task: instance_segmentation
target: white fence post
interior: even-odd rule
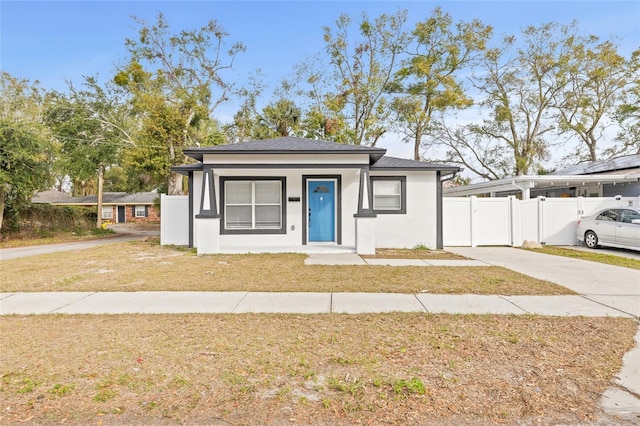
[[[538,214],[537,221],[537,242],[543,245],[544,235],[544,209],[546,198],[540,195],[537,199],[537,204],[538,208],[537,210]]]
[[[509,197],[510,225],[510,237],[511,243],[509,244],[513,247],[515,242],[520,236],[518,230],[519,219],[517,216],[518,212],[516,210],[518,206],[515,196],[511,195]]]
[[[470,239],[471,247],[476,247],[476,239],[477,241],[476,232],[476,223],[477,217],[476,210],[477,196],[471,196],[470,199]]]

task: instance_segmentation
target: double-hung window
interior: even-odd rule
[[[113,207],[111,206],[102,206],[102,211],[101,218],[104,219],[110,220],[113,219]]]
[[[373,195],[373,209],[376,213],[389,214],[406,214],[406,177],[402,176],[371,176]]]
[[[283,233],[285,229],[285,216],[284,209],[285,205],[283,201],[285,197],[285,178],[229,178],[221,177],[222,189],[223,220],[222,233]]]
[[[138,218],[146,217],[146,206],[142,205],[136,205],[135,207],[134,214],[135,212],[135,217]]]

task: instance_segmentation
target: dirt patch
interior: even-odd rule
[[[0,345],[3,349],[0,367],[0,423],[5,424],[340,424],[581,424],[603,420],[596,403],[620,367],[622,355],[632,347],[637,324],[631,319],[595,318],[555,318],[528,316],[462,316],[413,314],[333,315],[210,315],[25,316],[5,317],[0,323]]]
[[[304,265],[304,254],[266,254],[197,256],[190,250],[161,246],[151,241],[136,241],[103,246],[70,253],[60,253],[3,261],[0,279],[0,292],[27,291],[252,291],[275,292],[359,292],[479,294],[522,295],[555,294],[573,294],[570,290],[546,281],[536,279],[499,267],[444,267],[340,266]],[[94,271],[109,271],[109,274],[98,274]]]
[[[373,259],[421,259],[444,260],[469,260],[466,257],[442,250],[432,250],[410,249],[376,249],[376,255],[363,255],[362,258]]]

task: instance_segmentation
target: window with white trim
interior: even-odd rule
[[[146,206],[142,205],[136,205],[135,208],[135,217],[138,218],[146,217]]]
[[[262,179],[242,178],[221,178],[223,185],[222,203],[223,209],[223,219],[222,232],[233,233],[284,233],[284,178],[266,178]]]
[[[401,214],[406,213],[406,177],[402,176],[371,176],[373,196],[373,209],[376,213]]]
[[[109,219],[107,220],[113,219],[113,207],[111,206],[102,206],[102,211],[101,218],[104,219]]]

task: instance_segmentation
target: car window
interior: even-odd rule
[[[596,218],[596,220],[607,221],[617,221],[619,213],[619,211],[615,210],[606,210],[599,214]]]
[[[630,223],[635,219],[640,219],[640,213],[637,212],[633,210],[626,209],[621,211],[621,221],[625,223]]]

